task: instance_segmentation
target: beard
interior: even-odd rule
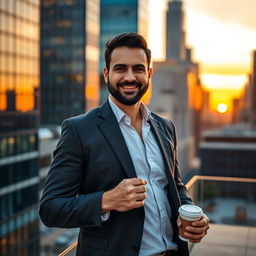
[[[144,84],[135,81],[129,82],[121,82],[114,85],[109,81],[109,77],[107,83],[108,89],[111,94],[116,100],[125,105],[131,106],[139,102],[142,97],[146,92],[149,86],[149,82],[143,85]],[[119,88],[125,85],[127,86],[131,85],[135,85],[138,90],[137,91],[135,95],[134,92],[120,92]],[[134,94],[134,96],[130,96]]]

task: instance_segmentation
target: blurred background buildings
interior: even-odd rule
[[[249,82],[249,86],[248,91],[247,93],[248,97],[249,115],[250,124],[252,128],[256,129],[256,51],[254,50],[251,55],[252,55],[252,59],[251,64],[252,62],[251,72]]]
[[[0,2],[0,255],[39,255],[39,228],[38,205],[38,186],[39,182],[38,169],[39,148],[38,144],[39,106],[39,48],[39,1],[35,0],[27,1],[1,1]]]
[[[182,176],[185,177],[191,169],[198,167],[194,160],[197,154],[197,148],[199,141],[201,125],[201,114],[203,95],[203,90],[200,83],[199,74],[199,65],[193,62],[191,54],[192,52],[186,45],[186,36],[184,20],[184,13],[181,1],[169,1],[165,24],[166,34],[166,60],[162,62],[154,62],[153,67],[154,72],[152,85],[152,94],[150,106],[153,111],[174,121],[177,132],[179,144],[179,158]]]
[[[231,125],[217,130],[209,131],[205,131],[202,136],[202,141],[200,144],[201,174],[211,176],[222,176],[233,177],[252,178],[256,178],[256,157],[255,159],[256,151],[256,130],[252,130],[249,126],[244,124],[238,125]]]
[[[147,40],[148,36],[149,1],[147,0],[102,0],[100,2],[100,72],[100,103],[102,103],[107,99],[108,95],[108,90],[103,77],[102,71],[105,66],[104,51],[106,42],[113,38],[119,34],[126,32],[135,32],[143,35]]]
[[[40,64],[41,98],[41,123],[44,125],[61,125],[62,121],[68,117],[84,113],[85,110],[88,110],[98,105],[99,85],[99,69],[98,65],[99,59],[99,1],[91,0],[92,1],[77,0],[75,1],[41,1],[41,31],[40,52],[41,60]]]
[[[105,43],[118,34],[126,32],[137,32],[149,39],[150,0],[143,0],[0,0],[0,256],[37,256],[56,255],[77,239],[77,230],[65,230],[46,227],[40,222],[37,211],[42,188],[52,159],[52,154],[60,135],[60,125],[65,118],[83,113],[104,102],[108,94],[102,75]],[[256,145],[256,51],[251,49],[251,67],[247,82],[240,97],[233,97],[232,111],[227,112],[211,108],[212,91],[206,90],[201,79],[200,63],[196,62],[186,40],[186,29],[184,1],[178,0],[166,1],[166,17],[163,26],[166,44],[165,51],[165,60],[152,62],[154,73],[150,94],[144,100],[151,110],[174,121],[178,137],[180,167],[183,178],[186,182],[195,174],[214,177],[250,178],[250,183],[237,183],[232,182],[216,183],[198,181],[191,191],[196,203],[200,204],[216,223],[249,226],[256,226],[255,218],[251,214],[255,209],[255,191],[253,178],[256,178],[256,164],[255,159]],[[232,213],[224,218],[220,216],[228,211],[222,204],[232,207]],[[200,201],[196,200],[196,194],[200,195]],[[195,249],[196,255],[203,255]],[[229,243],[227,248],[233,247]]]

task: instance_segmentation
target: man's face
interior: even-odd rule
[[[116,100],[125,105],[133,105],[138,102],[148,89],[149,84],[149,80],[151,76],[152,72],[151,67],[149,70],[146,55],[143,49],[137,48],[120,47],[113,50],[109,67],[108,71],[106,67],[104,70],[104,75],[105,81],[111,94]]]

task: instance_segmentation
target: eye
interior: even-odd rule
[[[125,67],[123,66],[116,66],[115,68],[114,66],[114,71],[119,72],[124,72],[125,71]]]
[[[135,72],[140,72],[138,73],[142,72],[145,72],[145,67],[143,66],[136,66],[134,69]]]

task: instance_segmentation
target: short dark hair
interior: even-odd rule
[[[123,47],[123,46],[131,48],[139,48],[143,49],[145,53],[147,58],[148,66],[149,67],[151,60],[151,53],[150,49],[147,48],[147,43],[143,36],[140,35],[136,33],[125,33],[117,36],[111,40],[110,40],[106,43],[105,54],[105,60],[106,68],[109,70],[111,58],[111,55],[114,49],[119,47]]]

